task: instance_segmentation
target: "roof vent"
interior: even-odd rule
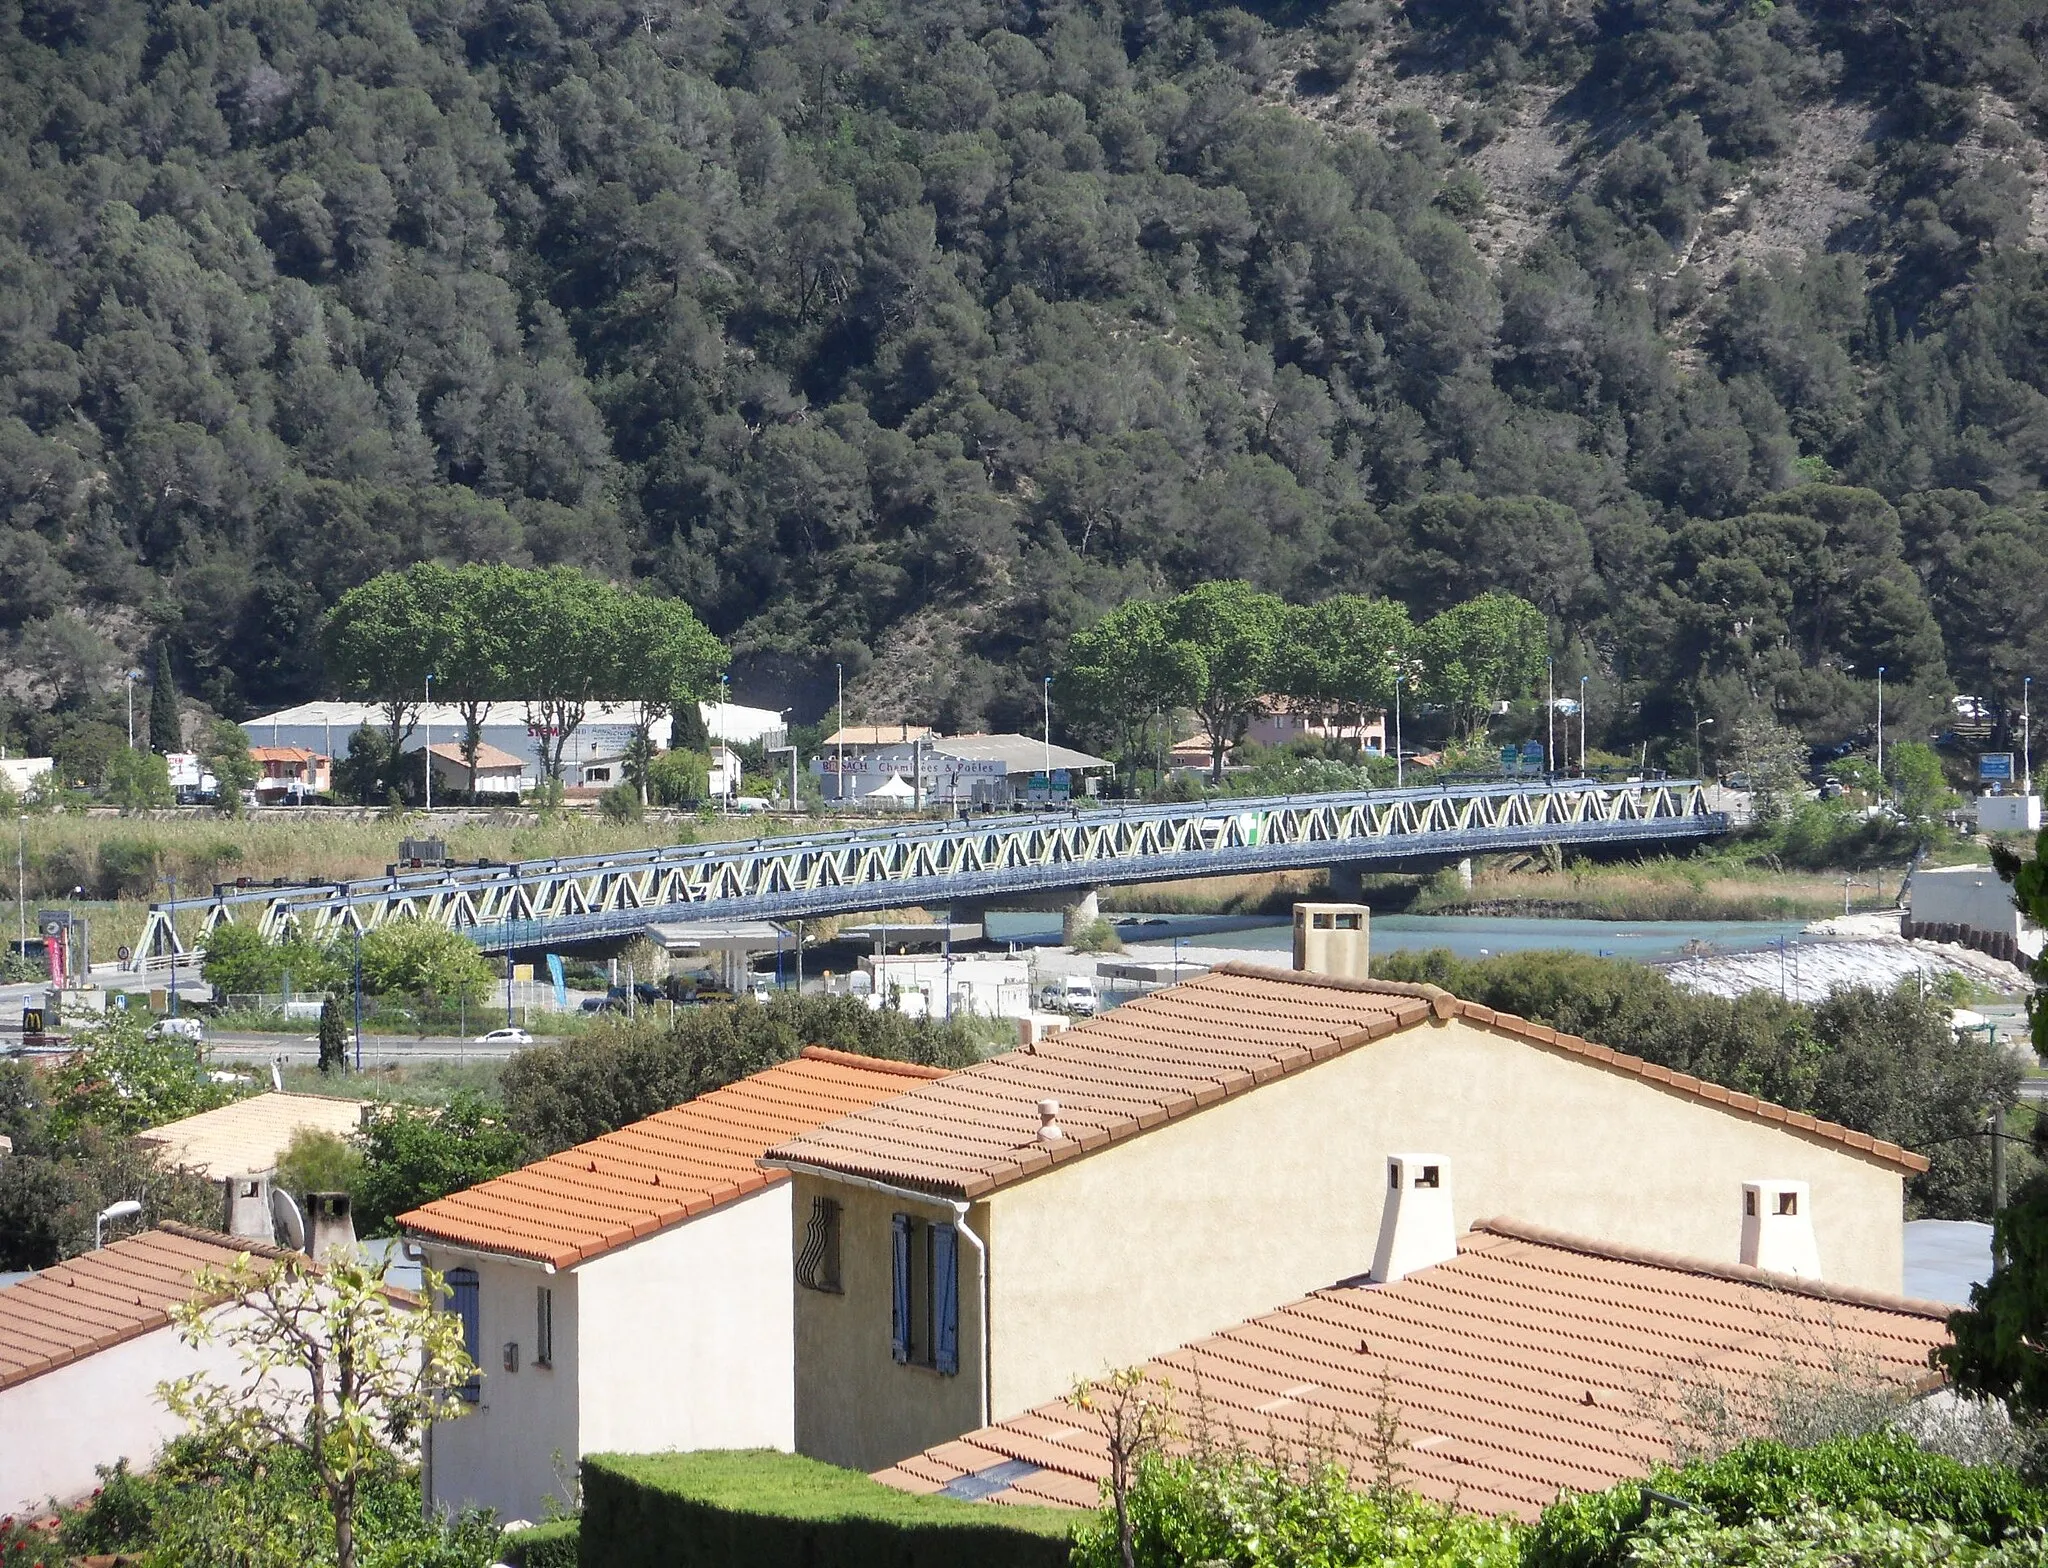
[[[1369,908],[1363,904],[1304,903],[1293,906],[1293,968],[1299,972],[1362,980],[1369,978]]]
[[[1066,1135],[1058,1122],[1059,1106],[1056,1099],[1046,1098],[1038,1102],[1040,1125],[1037,1135],[1038,1141],[1047,1143],[1063,1141]]]
[[[1392,1283],[1415,1271],[1454,1259],[1457,1253],[1449,1161],[1439,1154],[1409,1153],[1388,1156],[1388,1183],[1371,1277],[1377,1283]]]
[[[336,1252],[352,1253],[357,1245],[349,1194],[342,1192],[315,1192],[307,1194],[305,1203],[306,1253],[316,1261],[323,1261]]]
[[[1742,1183],[1743,1197],[1740,1262],[1766,1271],[1817,1280],[1822,1277],[1812,1220],[1809,1183],[1787,1179],[1761,1179]]]

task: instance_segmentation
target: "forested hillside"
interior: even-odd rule
[[[167,644],[182,682],[228,714],[319,693],[318,614],[366,576],[420,558],[574,564],[685,598],[736,652],[737,691],[817,711],[841,662],[871,708],[958,726],[1019,721],[1072,633],[1121,600],[1236,576],[1300,602],[1344,590],[1400,596],[1418,618],[1497,587],[1546,609],[1563,671],[1595,673],[1608,745],[1691,732],[1693,715],[1770,708],[1820,742],[1866,726],[1877,665],[1904,722],[1931,721],[1956,688],[2008,702],[2048,646],[2048,278],[2042,6],[2019,0],[1418,0],[1288,8],[967,0],[336,0],[6,0],[0,7],[0,654],[15,744],[48,738],[115,669]]]

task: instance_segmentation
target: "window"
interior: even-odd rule
[[[479,1277],[475,1270],[464,1267],[451,1270],[445,1277],[450,1299],[450,1308],[458,1317],[461,1323],[464,1347],[472,1362],[479,1364],[481,1333]],[[462,1398],[473,1403],[480,1399],[480,1375],[473,1375],[460,1391]]]
[[[892,1357],[900,1364],[929,1367],[946,1376],[958,1373],[958,1237],[952,1226],[902,1213],[892,1215]]]
[[[1419,1189],[1435,1189],[1440,1187],[1440,1167],[1433,1165],[1425,1165],[1414,1185]]]
[[[1797,1192],[1788,1190],[1780,1192],[1777,1196],[1777,1213],[1782,1216],[1792,1216],[1797,1214]]]
[[[820,1196],[814,1198],[796,1268],[798,1283],[805,1288],[830,1293],[842,1293],[840,1262],[841,1206],[836,1200]]]
[[[554,1334],[552,1292],[551,1287],[536,1287],[536,1333],[533,1363],[535,1367],[550,1367],[553,1362],[553,1342]]]

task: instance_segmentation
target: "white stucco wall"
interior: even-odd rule
[[[1989,865],[1916,871],[1909,894],[1910,919],[1917,924],[1957,924],[1988,933],[2018,937],[2022,923],[2011,888]]]
[[[794,1360],[791,1183],[781,1182],[631,1247],[619,1249],[580,1267],[581,1452],[757,1447],[794,1447]]]
[[[479,1360],[483,1373],[480,1397],[465,1417],[434,1426],[427,1479],[433,1504],[440,1508],[489,1507],[503,1519],[540,1520],[548,1495],[567,1505],[570,1493],[560,1474],[572,1475],[578,1457],[577,1340],[579,1281],[572,1272],[547,1273],[541,1266],[429,1244],[426,1264],[444,1276],[459,1266],[475,1269],[479,1277]],[[554,1365],[544,1368],[533,1365],[537,1322],[537,1288],[553,1290]],[[503,1367],[503,1346],[510,1341],[519,1345],[519,1370],[508,1374]]]
[[[479,1274],[481,1397],[468,1416],[436,1427],[432,1441],[430,1496],[438,1508],[490,1507],[502,1518],[540,1519],[547,1496],[568,1503],[562,1478],[586,1452],[794,1446],[794,1376],[790,1185],[782,1183],[579,1266],[550,1275],[539,1266],[426,1242],[427,1264],[442,1274],[465,1265]],[[553,1288],[555,1355],[551,1369],[533,1366],[537,1287]],[[503,1348],[508,1341],[520,1345],[519,1371],[504,1371]]]
[[[125,1457],[133,1470],[148,1468],[163,1443],[183,1430],[156,1395],[157,1384],[200,1371],[227,1382],[240,1366],[235,1351],[218,1343],[196,1350],[182,1343],[175,1329],[165,1327],[0,1391],[0,1515],[37,1511],[53,1498],[68,1502],[98,1485],[95,1466],[110,1466]]]

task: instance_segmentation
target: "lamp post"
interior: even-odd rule
[[[19,931],[19,952],[23,960],[27,958],[26,903],[25,892],[25,841],[26,813],[18,815],[17,892]]]
[[[353,1011],[356,1070],[359,1074],[362,1070],[362,1022],[363,1000],[361,944],[362,930],[359,921],[352,920],[353,941]]]
[[[424,774],[424,808],[430,814],[432,807],[431,722],[431,690],[434,677],[430,672],[425,678],[425,700],[422,711],[422,722],[424,734],[422,754]]]
[[[139,1216],[142,1212],[142,1204],[136,1199],[124,1199],[117,1201],[98,1212],[95,1218],[95,1251],[104,1246],[104,1231],[107,1223]]]
[[[1884,679],[1886,672],[1886,666],[1879,666],[1877,672],[1877,717],[1876,740],[1876,763],[1879,776],[1879,786],[1882,790],[1884,775]]]
[[[1579,773],[1582,779],[1586,774],[1587,691],[1589,675],[1582,675],[1580,683],[1579,719],[1580,717]]]
[[[837,684],[836,731],[841,738],[837,745],[837,768],[835,774],[834,804],[843,802],[845,792],[844,785],[844,742],[843,737],[846,727],[846,717],[844,707],[843,663],[835,665]]]
[[[1556,769],[1555,750],[1555,703],[1554,658],[1546,656],[1547,697],[1546,704],[1547,736],[1545,758],[1545,774],[1554,774]]]
[[[174,873],[166,873],[169,893],[169,907],[166,912],[170,927],[171,949],[171,982],[169,996],[169,1012],[173,1018],[179,1015],[178,972],[179,938],[176,923],[176,877]]]
[[[1044,768],[1048,801],[1050,800],[1052,786],[1050,760],[1050,689],[1053,678],[1049,675],[1043,678],[1042,688],[1044,719]]]
[[[2023,796],[2031,796],[2031,733],[2030,710],[2031,676],[2026,676],[2023,685]]]
[[[1701,733],[1705,727],[1713,726],[1714,718],[1708,717],[1703,719],[1698,716],[1696,710],[1695,737],[1695,776],[1704,782],[1704,771],[1702,753]]]
[[[129,669],[123,675],[126,694],[127,741],[130,751],[134,748],[135,740],[133,718],[133,693],[134,683],[143,677],[143,672],[136,669]]]
[[[719,680],[720,699],[718,715],[720,734],[711,738],[716,746],[724,746],[723,731],[727,722],[726,710],[729,687],[729,674],[721,673]],[[732,797],[736,794],[738,781],[733,777],[734,769],[728,764],[725,775],[725,788],[721,796],[721,810],[730,811]]]
[[[1402,738],[1401,688],[1404,671],[1398,650],[1390,648],[1387,652],[1389,658],[1394,660],[1394,692],[1395,724],[1394,745],[1397,775],[1397,788],[1404,787],[1405,779]]]

